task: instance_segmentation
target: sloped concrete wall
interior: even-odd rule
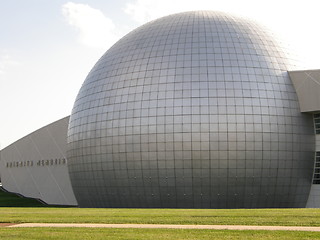
[[[24,196],[39,199],[49,204],[62,205],[78,205],[73,192],[69,177],[67,166],[66,152],[67,136],[67,132],[69,117],[65,117],[36,131],[17,141],[1,151],[0,170],[1,178],[3,187],[8,191],[18,193]]]

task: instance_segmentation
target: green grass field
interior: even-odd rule
[[[5,223],[24,223],[33,222],[56,223],[129,223],[162,224],[207,224],[230,225],[271,225],[294,226],[320,226],[320,209],[234,209],[226,210],[204,209],[98,209],[73,208],[8,208],[4,207],[0,209],[0,222]],[[237,239],[288,239],[292,240],[297,239],[320,239],[320,232],[275,231],[227,230],[163,229],[111,229],[67,228],[2,228],[0,230],[0,239],[68,239],[165,239]]]
[[[171,239],[178,240],[197,240],[201,239],[206,240],[218,239],[224,240],[228,239],[229,240],[235,239],[254,240],[258,239],[261,240],[270,240],[281,239],[290,240],[313,239],[320,239],[320,234],[315,232],[305,232],[283,231],[241,231],[219,230],[208,230],[164,229],[104,229],[74,228],[32,228],[18,229],[2,228],[0,231],[0,239],[21,240],[21,239],[34,240],[80,240],[94,239],[103,240],[107,239],[110,240],[134,240],[138,239],[145,240],[157,240],[155,239],[167,240]]]
[[[17,207],[21,206],[28,207],[40,207],[44,206],[43,204],[38,201],[34,199],[21,197],[15,194],[11,193],[5,192],[0,189],[0,207]]]
[[[212,209],[106,209],[84,208],[0,208],[0,222],[19,223],[35,222],[52,223],[130,223],[153,224],[205,224],[228,225],[268,225],[291,226],[320,226],[320,209],[227,209],[220,210]]]

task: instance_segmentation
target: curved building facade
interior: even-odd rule
[[[299,68],[287,49],[280,44],[269,31],[252,21],[217,12],[204,11],[176,14],[153,21],[133,31],[120,40],[102,56],[88,75],[77,97],[70,119],[68,133],[68,167],[73,190],[80,207],[152,207],[175,208],[249,208],[282,207],[305,207],[311,186],[315,143],[312,115],[301,114],[296,93],[287,71]]]
[[[65,117],[37,130],[30,134],[22,138],[0,151],[0,170],[2,187],[8,191],[32,198],[39,199],[50,205],[65,205],[76,206],[77,202],[74,195],[70,181],[67,166],[66,152],[67,144],[67,132],[69,117]]]

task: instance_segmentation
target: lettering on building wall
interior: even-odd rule
[[[41,166],[48,166],[65,165],[67,162],[68,161],[64,158],[60,158],[56,159],[51,159],[32,161],[19,161],[7,162],[6,165],[7,168],[26,167]]]

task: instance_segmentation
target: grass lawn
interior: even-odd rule
[[[45,240],[57,239],[61,240],[96,239],[106,239],[111,240],[115,239],[119,240],[140,239],[146,240],[147,239],[159,239],[163,240],[174,239],[188,240],[195,239],[193,240],[202,239],[244,239],[248,240],[253,239],[286,239],[290,240],[313,239],[320,239],[320,233],[314,232],[275,231],[240,231],[218,230],[198,230],[176,229],[107,229],[69,228],[23,228],[18,229],[2,228],[0,231],[0,238],[13,240],[20,239],[40,240],[47,239]]]
[[[264,225],[305,226],[320,226],[320,209],[236,209],[226,210],[204,209],[104,209],[67,208],[0,208],[0,222],[21,223],[33,222],[64,223],[122,223],[195,224]],[[5,228],[3,226],[0,230],[0,239],[20,240],[21,239],[44,239],[48,240],[53,239],[66,239],[70,240],[77,239],[115,239],[119,240],[124,239],[128,240],[133,239],[159,239],[163,240],[172,239],[190,240],[188,239],[247,239],[245,240],[256,239],[262,240],[267,239],[286,239],[290,240],[301,239],[320,239],[320,232],[278,231],[224,230],[173,229],[116,229],[94,228]]]
[[[219,230],[197,230],[175,229],[108,229],[72,228],[19,228],[21,229],[0,228],[0,239],[18,240],[22,239],[26,240],[30,239],[34,240],[41,239],[51,240],[55,239],[64,240],[75,240],[98,239],[119,240],[121,239],[126,240],[141,239],[146,240],[150,239],[154,240],[157,239],[166,240],[170,239],[179,240],[194,240],[203,239],[207,240],[216,239],[244,239],[249,240],[258,239],[260,240],[267,239],[271,240],[278,239],[299,240],[304,239],[320,239],[320,233],[314,232],[275,231],[247,231],[249,230],[241,231]]]
[[[37,207],[46,206],[36,200],[31,198],[27,198],[21,197],[15,194],[11,193],[5,192],[0,189],[0,207],[17,207],[21,206],[30,207]]]
[[[226,210],[206,209],[111,209],[79,208],[31,208],[0,208],[0,222],[7,223],[25,223],[29,222],[58,223],[128,223],[155,224],[204,224],[227,225],[269,225],[292,226],[320,226],[320,209],[230,209]]]

